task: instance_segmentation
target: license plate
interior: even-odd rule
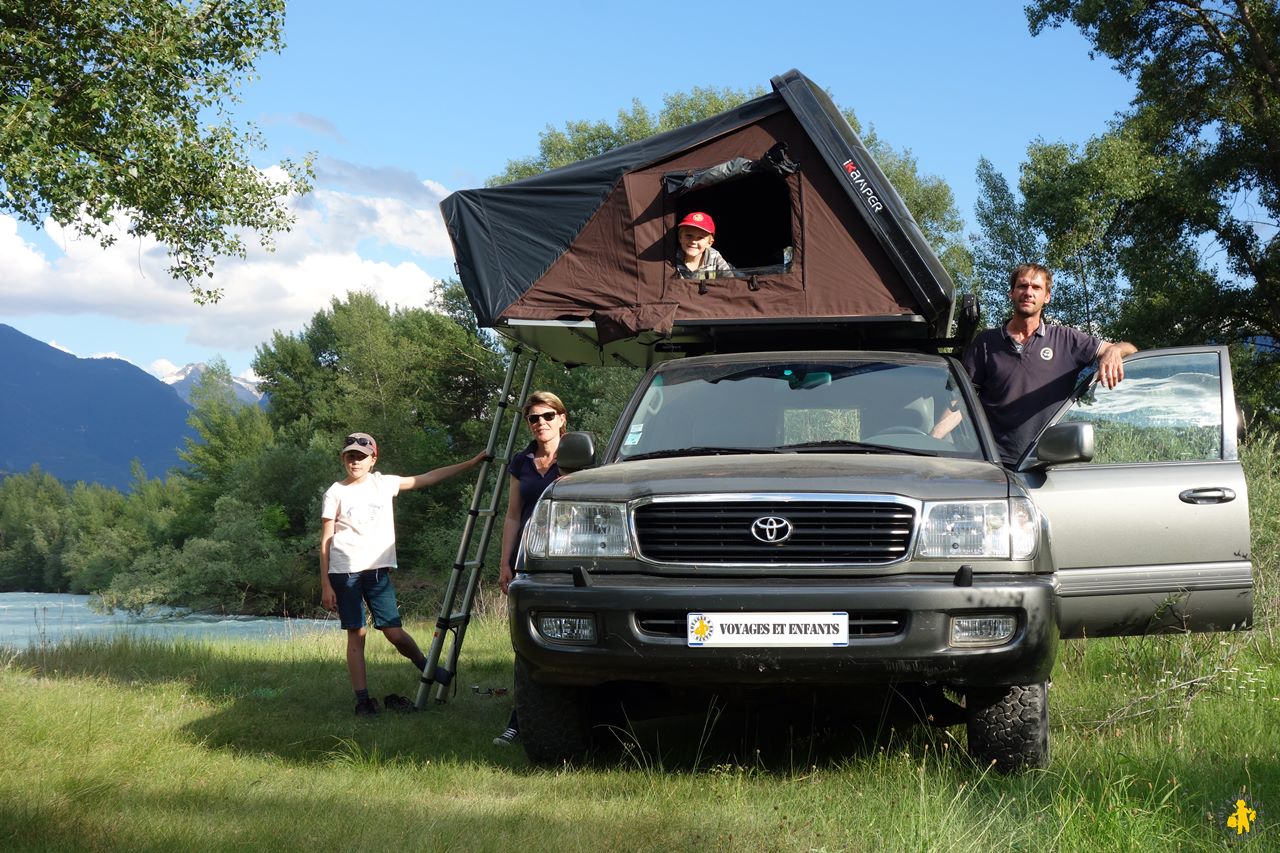
[[[713,613],[688,613],[687,628],[687,642],[690,647],[834,647],[848,645],[848,612],[811,612]]]

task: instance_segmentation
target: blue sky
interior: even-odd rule
[[[646,4],[373,2],[366,4],[310,0],[289,4],[285,50],[262,59],[234,112],[258,124],[270,144],[259,166],[316,152],[317,191],[296,204],[298,223],[273,255],[254,250],[246,260],[221,261],[213,283],[227,292],[217,306],[194,306],[183,285],[166,278],[161,248],[124,239],[109,251],[70,237],[54,226],[37,232],[0,215],[0,322],[84,357],[111,352],[155,373],[221,355],[237,375],[248,370],[255,348],[275,331],[296,332],[333,298],[353,289],[368,289],[394,305],[427,305],[437,279],[453,274],[453,261],[437,202],[451,191],[480,185],[512,159],[535,154],[540,131],[573,120],[612,120],[636,98],[656,113],[664,95],[698,86],[768,89],[771,77],[797,67],[896,148],[912,150],[922,172],[941,176],[952,186],[968,232],[974,231],[975,167],[984,155],[1014,184],[1028,144],[1037,139],[1080,143],[1101,132],[1132,97],[1133,87],[1103,59],[1091,60],[1083,36],[1069,28],[1030,37],[1020,1],[812,4],[651,2]]]

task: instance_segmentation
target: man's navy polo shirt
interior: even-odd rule
[[[1013,465],[1073,389],[1079,371],[1095,359],[1103,343],[1102,339],[1063,325],[1047,325],[1043,321],[1019,351],[1004,326],[982,331],[965,350],[963,362],[977,389],[1003,461]]]

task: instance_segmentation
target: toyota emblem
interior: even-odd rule
[[[751,534],[760,542],[773,545],[780,545],[788,541],[793,532],[793,525],[788,519],[777,516],[764,516],[756,519],[751,526]]]

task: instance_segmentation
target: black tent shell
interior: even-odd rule
[[[954,286],[906,207],[831,99],[799,71],[793,70],[772,79],[773,92],[718,115],[542,174],[501,186],[455,192],[440,204],[454,248],[459,276],[479,322],[564,363],[647,365],[662,359],[706,352],[821,344],[840,346],[879,344],[910,346],[945,337],[951,322]],[[679,194],[692,183],[720,181],[730,184],[789,157],[796,156],[799,175],[767,175],[763,185],[776,188],[772,202],[760,201],[759,215],[743,219],[741,195],[718,209],[740,234],[758,219],[777,223],[786,249],[764,266],[744,270],[741,278],[698,283],[680,281],[671,260],[677,216],[699,204],[697,191]]]

